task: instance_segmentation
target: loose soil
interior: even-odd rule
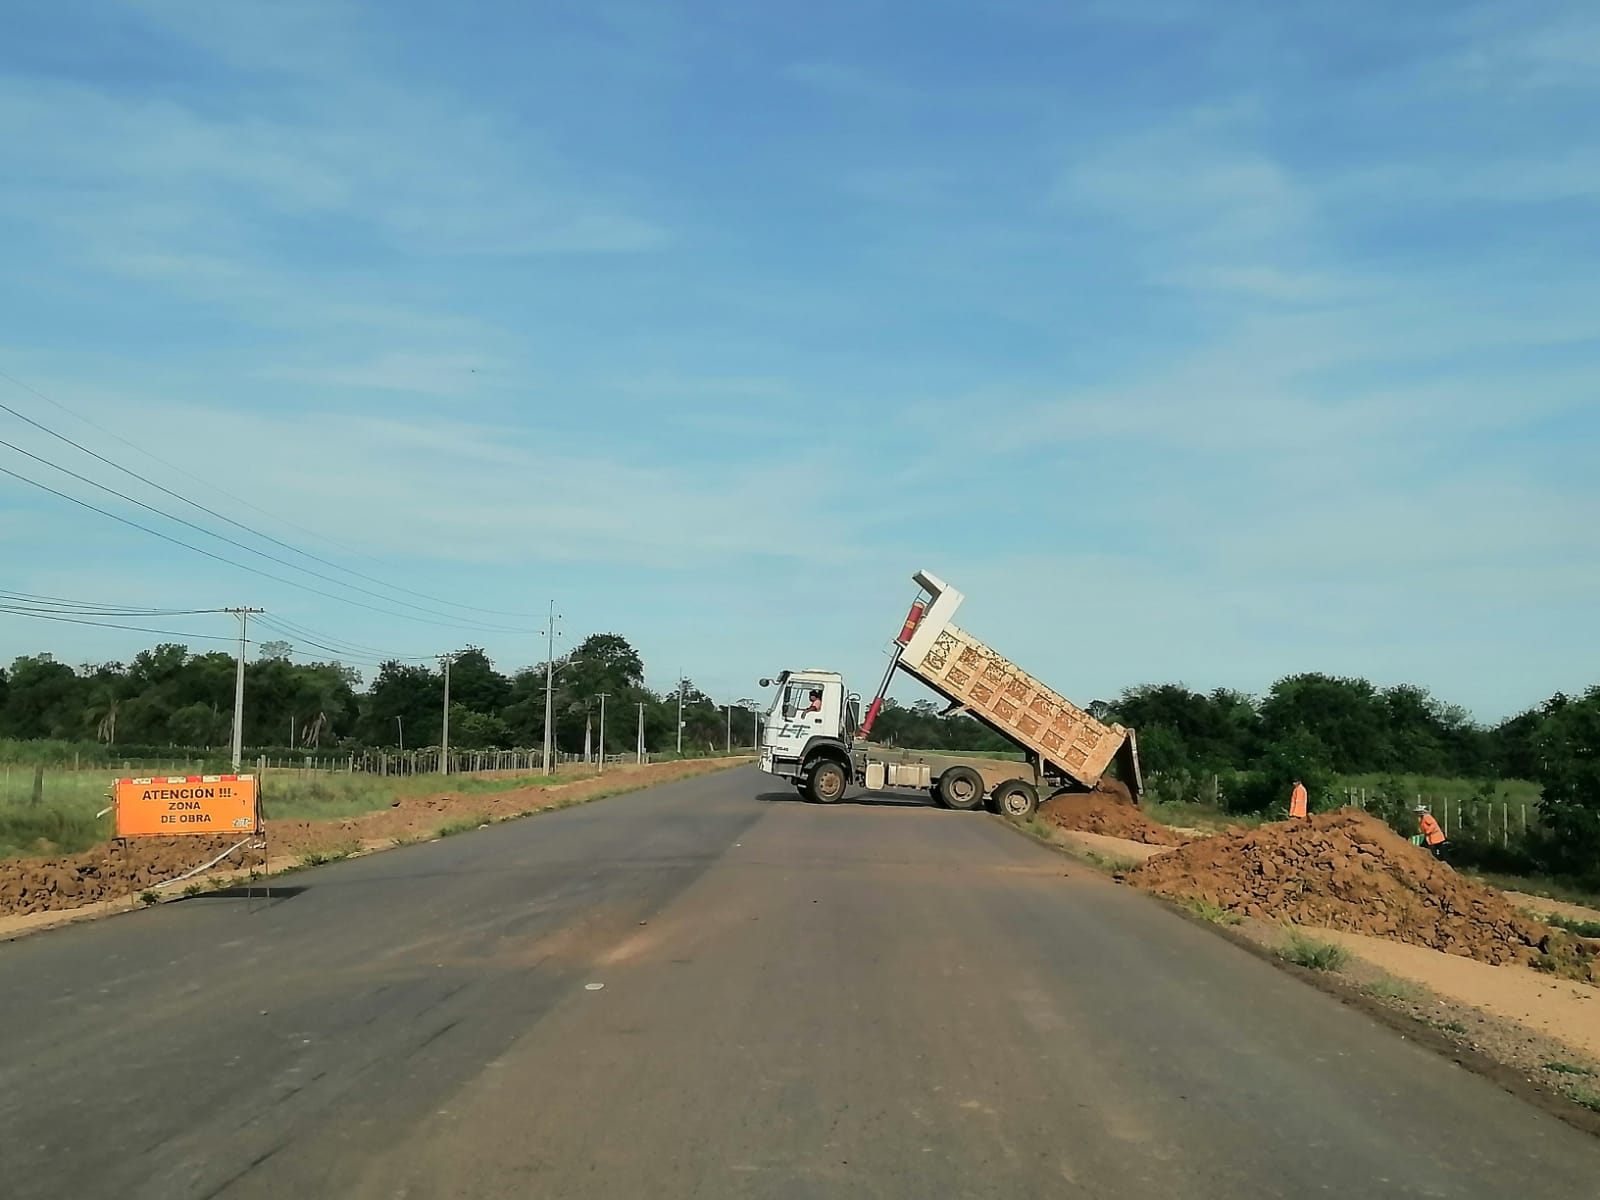
[[[593,798],[597,795],[667,782],[741,764],[747,760],[714,759],[619,767],[604,774],[562,784],[465,796],[441,792],[432,795],[395,798],[389,807],[351,818],[317,821],[269,818],[265,822],[265,848],[247,847],[218,864],[217,871],[243,873],[264,867],[268,853],[276,860],[316,853],[351,851],[435,836],[443,825],[476,818],[491,821]],[[209,861],[239,839],[224,837],[180,837],[110,842],[69,858],[0,859],[0,917],[76,908],[138,893],[169,881]]]
[[[1600,982],[1600,959],[1583,943],[1524,915],[1497,891],[1461,875],[1391,831],[1383,822],[1354,808],[1199,840],[1151,859],[1126,874],[1126,881],[1168,898],[1199,900],[1228,912],[1271,921],[1321,927],[1409,943],[1493,964],[1536,964],[1571,978]]]
[[[1064,830],[1097,834],[1155,846],[1182,846],[1188,839],[1146,816],[1133,804],[1126,788],[1118,781],[1104,778],[1097,789],[1091,792],[1063,792],[1052,797],[1040,806],[1039,815],[1041,819]]]

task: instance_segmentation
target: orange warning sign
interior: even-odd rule
[[[154,836],[207,835],[258,832],[260,827],[258,783],[254,775],[206,775],[196,776],[118,779],[114,786],[115,836],[119,838]]]

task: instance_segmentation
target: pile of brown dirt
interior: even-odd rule
[[[145,889],[167,881],[205,863],[234,843],[238,839],[203,837],[134,839],[125,843],[112,842],[74,856],[47,859],[29,858],[0,861],[0,914],[21,914],[72,907],[133,895]],[[262,853],[246,847],[224,861],[218,868],[243,870],[262,864]]]
[[[1038,812],[1042,819],[1062,829],[1094,833],[1152,845],[1177,846],[1185,844],[1186,839],[1172,830],[1147,817],[1127,799],[1118,801],[1115,794],[1098,789],[1087,793],[1068,792],[1059,794],[1042,803]],[[1121,794],[1126,798],[1128,794],[1124,787]]]
[[[1390,938],[1494,964],[1521,963],[1554,967],[1569,977],[1595,973],[1595,964],[1566,963],[1573,954],[1572,940],[1523,915],[1498,892],[1455,872],[1363,811],[1349,809],[1195,841],[1171,853],[1157,856],[1127,873],[1126,880],[1154,893],[1177,899],[1192,899],[1248,916]]]

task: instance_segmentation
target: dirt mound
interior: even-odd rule
[[[0,861],[0,913],[22,914],[71,907],[132,895],[182,874],[211,860],[238,839],[201,837],[177,837],[110,843],[75,856],[45,859],[15,859]],[[219,865],[219,869],[245,870],[262,862],[261,852],[245,848]]]
[[[1186,843],[1182,836],[1147,817],[1127,799],[1118,800],[1115,794],[1097,790],[1093,792],[1058,794],[1041,805],[1038,813],[1042,819],[1062,829],[1094,833],[1152,845],[1178,846]],[[1127,790],[1123,787],[1122,796],[1127,797]]]
[[[1093,790],[1092,794],[1097,795],[1112,803],[1131,806],[1135,804],[1130,789],[1121,781],[1110,776],[1103,776]]]
[[[1361,810],[1344,810],[1199,840],[1129,871],[1126,881],[1170,898],[1199,900],[1244,915],[1381,936],[1495,964],[1518,962],[1550,966],[1572,954],[1571,940],[1524,916],[1498,892],[1453,871]]]

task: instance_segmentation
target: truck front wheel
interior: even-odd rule
[[[999,814],[1014,820],[1027,820],[1035,815],[1039,801],[1037,789],[1025,780],[1013,779],[1005,782],[995,789],[992,800],[992,809]]]
[[[979,807],[983,803],[984,783],[982,776],[971,767],[955,766],[942,773],[938,782],[938,798],[945,807],[957,810],[970,810]]]
[[[811,769],[806,785],[806,797],[815,802],[827,804],[837,802],[844,794],[848,781],[844,768],[837,762],[831,759],[822,759]]]

